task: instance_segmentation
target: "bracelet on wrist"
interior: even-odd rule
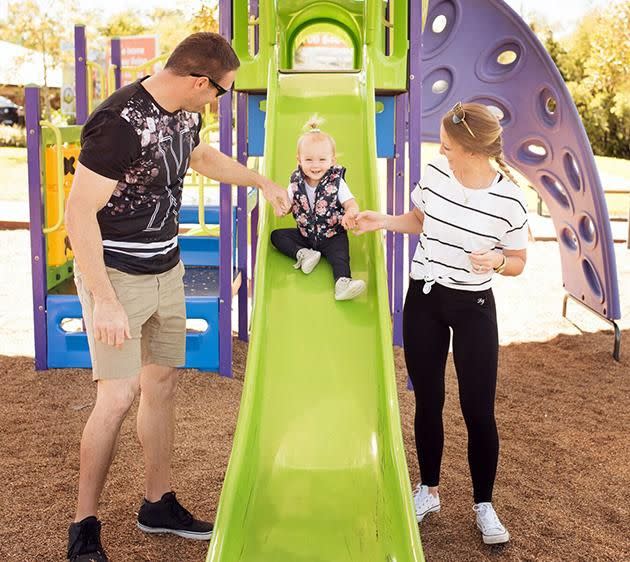
[[[494,268],[494,272],[500,274],[501,274],[505,271],[507,264],[507,257],[503,254],[501,263],[498,267]]]

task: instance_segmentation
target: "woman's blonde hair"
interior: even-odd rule
[[[477,103],[463,103],[460,109],[456,109],[457,105],[442,117],[442,124],[449,138],[454,142],[460,145],[465,149],[476,154],[481,154],[495,160],[501,171],[514,183],[519,184],[505,162],[503,150],[503,130],[497,117],[487,106]]]
[[[336,155],[336,144],[333,138],[329,134],[322,131],[321,127],[325,121],[318,114],[314,114],[303,127],[304,133],[299,138],[297,144],[297,152],[299,157],[301,147],[306,138],[318,141],[325,140],[329,142],[334,156]]]

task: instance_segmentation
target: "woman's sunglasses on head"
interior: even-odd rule
[[[466,114],[462,104],[462,102],[457,102],[450,111],[453,113],[452,118],[452,123],[457,124],[463,123],[466,128],[472,137],[476,138],[475,135],[466,121]]]

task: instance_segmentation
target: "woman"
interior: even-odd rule
[[[498,340],[495,304],[491,287],[493,275],[517,276],[525,269],[528,228],[525,199],[505,163],[502,148],[502,129],[498,120],[484,105],[459,102],[442,118],[440,156],[427,166],[420,182],[412,192],[413,211],[395,217],[367,210],[357,216],[359,233],[383,229],[395,232],[421,234],[412,262],[403,318],[403,332],[406,364],[414,389],[416,401],[415,436],[421,479],[414,496],[418,522],[429,513],[441,510],[438,490],[444,434],[442,420],[445,366],[450,344],[450,328],[453,333],[453,354],[458,379],[460,403],[468,432],[468,458],[473,483],[476,523],[486,544],[505,543],[510,535],[498,518],[491,502],[498,459],[499,443],[494,413],[497,372]]]

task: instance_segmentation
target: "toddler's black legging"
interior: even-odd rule
[[[498,336],[495,304],[492,290],[468,291],[447,288],[435,283],[427,296],[422,291],[425,282],[411,279],[405,302],[403,317],[403,333],[406,364],[413,386],[416,400],[415,437],[422,483],[428,486],[438,486],[444,438],[442,415],[445,396],[444,375],[450,340],[450,327],[453,332],[453,352],[459,388],[460,404],[468,432],[468,460],[472,478],[475,503],[491,501],[499,453],[499,442],[494,413],[498,352]]]
[[[351,278],[349,247],[349,241],[346,231],[339,232],[333,237],[313,243],[311,240],[301,235],[300,231],[296,228],[290,228],[286,229],[278,229],[271,232],[271,242],[279,251],[286,255],[295,259],[298,251],[303,248],[313,249],[319,251],[328,261],[331,264],[335,281],[342,277]]]

